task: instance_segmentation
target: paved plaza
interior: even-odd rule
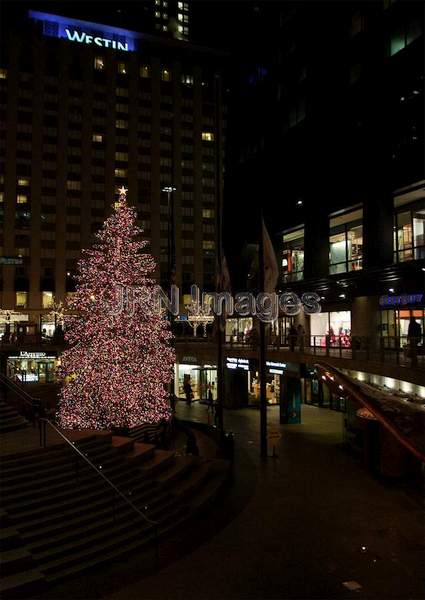
[[[278,448],[279,457],[262,462],[259,458],[259,412],[247,409],[225,413],[226,427],[234,431],[236,439],[235,488],[203,519],[217,522],[217,530],[206,542],[157,573],[105,595],[112,600],[138,598],[199,600],[203,599],[278,598],[422,598],[424,590],[424,513],[420,498],[399,486],[377,481],[341,449],[342,433],[342,413],[303,405],[303,424],[278,426],[278,408],[269,408],[269,425],[279,427],[283,434]],[[177,410],[181,418],[206,419],[206,407],[196,404],[189,409],[182,401]],[[230,522],[221,524],[220,517],[226,503],[236,513]],[[355,582],[361,587],[356,592],[347,588],[347,582]]]

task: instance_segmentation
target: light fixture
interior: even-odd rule
[[[345,294],[341,294],[340,293],[339,298],[345,299],[346,297],[346,295]]]
[[[394,288],[390,288],[389,287],[388,292],[393,293],[394,293],[395,289]]]
[[[425,267],[422,267],[422,271],[425,271]]]
[[[321,300],[325,300],[325,296],[321,296],[320,298]]]
[[[166,192],[169,193],[176,191],[176,187],[172,186],[167,186],[163,188],[162,187],[162,192]]]
[[[299,199],[297,202],[298,207],[299,206],[302,206],[303,204],[303,200]]]

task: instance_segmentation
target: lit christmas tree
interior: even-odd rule
[[[71,346],[62,353],[58,375],[63,380],[58,409],[58,423],[62,428],[83,429],[103,429],[132,427],[145,422],[153,423],[169,417],[167,384],[171,381],[174,362],[174,352],[170,345],[171,335],[169,324],[163,313],[159,312],[153,298],[157,285],[150,276],[156,267],[153,257],[141,251],[149,242],[139,240],[142,230],[135,225],[136,213],[127,205],[125,188],[121,188],[114,211],[97,234],[95,243],[91,249],[83,251],[83,258],[79,261],[76,292],[67,306],[75,315],[65,317],[66,333],[65,337]],[[121,302],[123,295],[137,301]]]

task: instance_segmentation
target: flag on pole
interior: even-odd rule
[[[221,263],[217,259],[216,268],[216,291],[220,292],[224,291],[231,292],[231,282],[227,262],[225,255],[221,252]]]
[[[263,218],[262,227],[264,255],[264,290],[259,290],[269,293],[274,293],[279,277],[279,269],[274,249]],[[262,268],[261,264],[259,268]]]

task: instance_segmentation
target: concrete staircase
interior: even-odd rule
[[[2,462],[0,480],[2,491],[2,511],[0,515],[0,528],[1,568],[0,593],[3,598],[30,596],[41,588],[141,548],[155,545],[155,527],[137,515],[128,504],[118,497],[113,502],[113,490],[80,458],[77,464],[75,452],[63,445],[43,450],[5,457]],[[139,443],[132,439],[103,434],[91,436],[74,443],[149,519],[157,522],[159,538],[163,538],[215,497],[228,476],[228,464],[224,461],[202,459],[190,456],[176,456],[173,452],[157,449],[152,445]]]
[[[4,433],[8,433],[14,431],[25,428],[28,424],[25,418],[20,415],[13,407],[7,404],[0,398],[0,434]]]

